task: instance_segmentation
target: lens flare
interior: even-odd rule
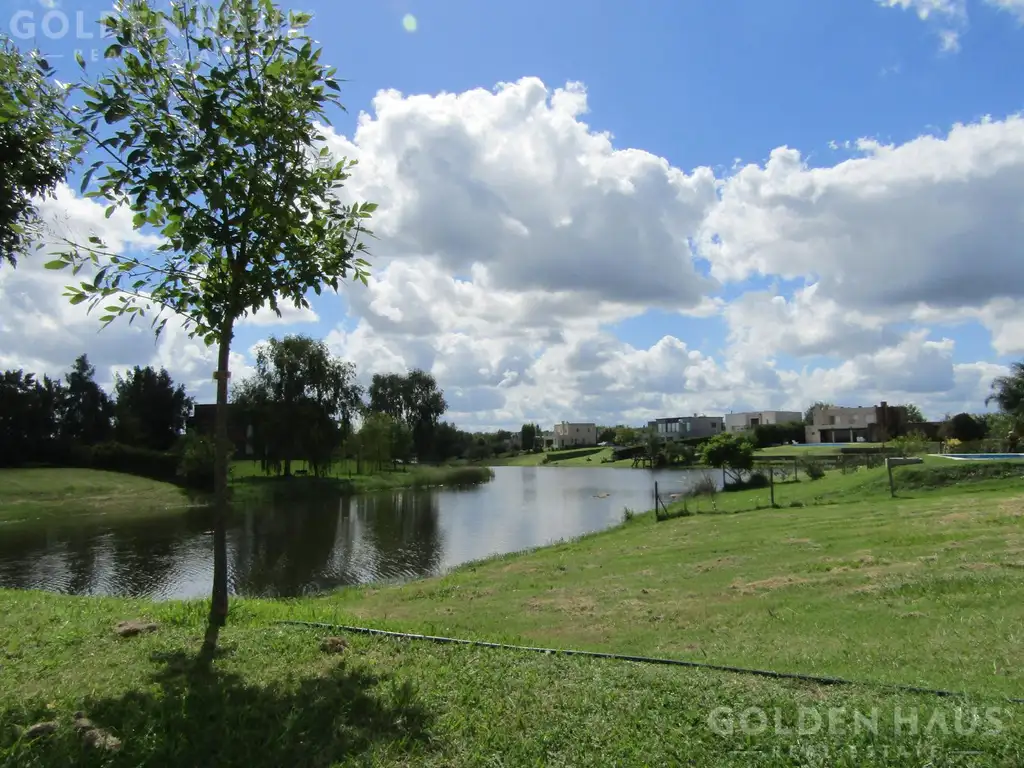
[[[403,26],[406,31],[411,33],[417,31],[418,23],[416,17],[411,14],[407,14],[403,17],[402,22]]]

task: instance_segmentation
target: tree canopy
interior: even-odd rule
[[[422,460],[433,458],[437,454],[436,435],[439,419],[447,409],[447,403],[433,375],[419,369],[415,369],[406,374],[374,374],[368,391],[369,397],[369,412],[385,414],[407,425],[411,433],[414,453]]]
[[[168,451],[184,431],[194,401],[187,394],[183,385],[175,385],[168,372],[162,368],[158,371],[149,366],[142,368],[137,365],[124,376],[117,374],[114,384],[114,406],[115,434],[119,442],[159,451]]]
[[[36,55],[23,55],[7,38],[0,36],[0,265],[4,261],[15,267],[19,255],[25,253],[39,227],[36,199],[54,191],[58,183],[64,179],[75,152],[61,114],[66,91],[48,80],[54,71],[46,60]]]
[[[351,434],[353,421],[361,406],[362,391],[355,379],[355,367],[332,354],[325,342],[301,335],[287,335],[282,340],[272,337],[258,349],[254,374],[237,385],[233,394],[236,405],[253,415],[255,449],[266,469],[281,469],[290,476],[292,459],[304,459],[318,475],[325,472],[341,442]]]
[[[1017,423],[1024,422],[1024,361],[1019,361],[1011,364],[1009,374],[1002,376],[996,377],[991,384],[991,393],[986,399],[986,405],[995,403],[1001,412],[1013,417]]]

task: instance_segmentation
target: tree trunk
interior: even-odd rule
[[[221,627],[225,625],[228,612],[226,522],[230,503],[228,482],[229,478],[230,445],[228,427],[228,395],[230,348],[233,332],[233,323],[229,321],[222,331],[219,346],[216,382],[215,436],[214,521],[214,567],[211,597],[211,604],[203,652],[209,656],[215,651]]]

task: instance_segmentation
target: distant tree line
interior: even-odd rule
[[[449,406],[433,375],[417,368],[406,373],[374,374],[366,390],[358,383],[355,365],[332,354],[324,342],[300,335],[290,335],[280,339],[272,338],[258,350],[254,374],[236,385],[231,395],[237,425],[243,425],[248,433],[236,436],[236,441],[244,439],[253,459],[260,461],[265,473],[291,475],[293,461],[302,460],[313,474],[325,475],[337,459],[353,459],[357,472],[395,468],[413,461],[436,462],[471,456],[475,445],[474,436],[441,419]]]
[[[170,451],[184,431],[192,403],[183,386],[175,384],[166,370],[136,366],[125,374],[116,376],[112,393],[107,393],[95,380],[95,369],[84,354],[77,358],[62,380],[34,374],[21,369],[5,371],[0,380],[0,467],[20,466],[36,464],[77,465],[108,464],[121,447],[143,452],[160,453]]]

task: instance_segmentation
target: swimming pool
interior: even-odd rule
[[[1024,460],[1024,453],[982,453],[978,454],[934,454],[948,459],[959,460]]]

